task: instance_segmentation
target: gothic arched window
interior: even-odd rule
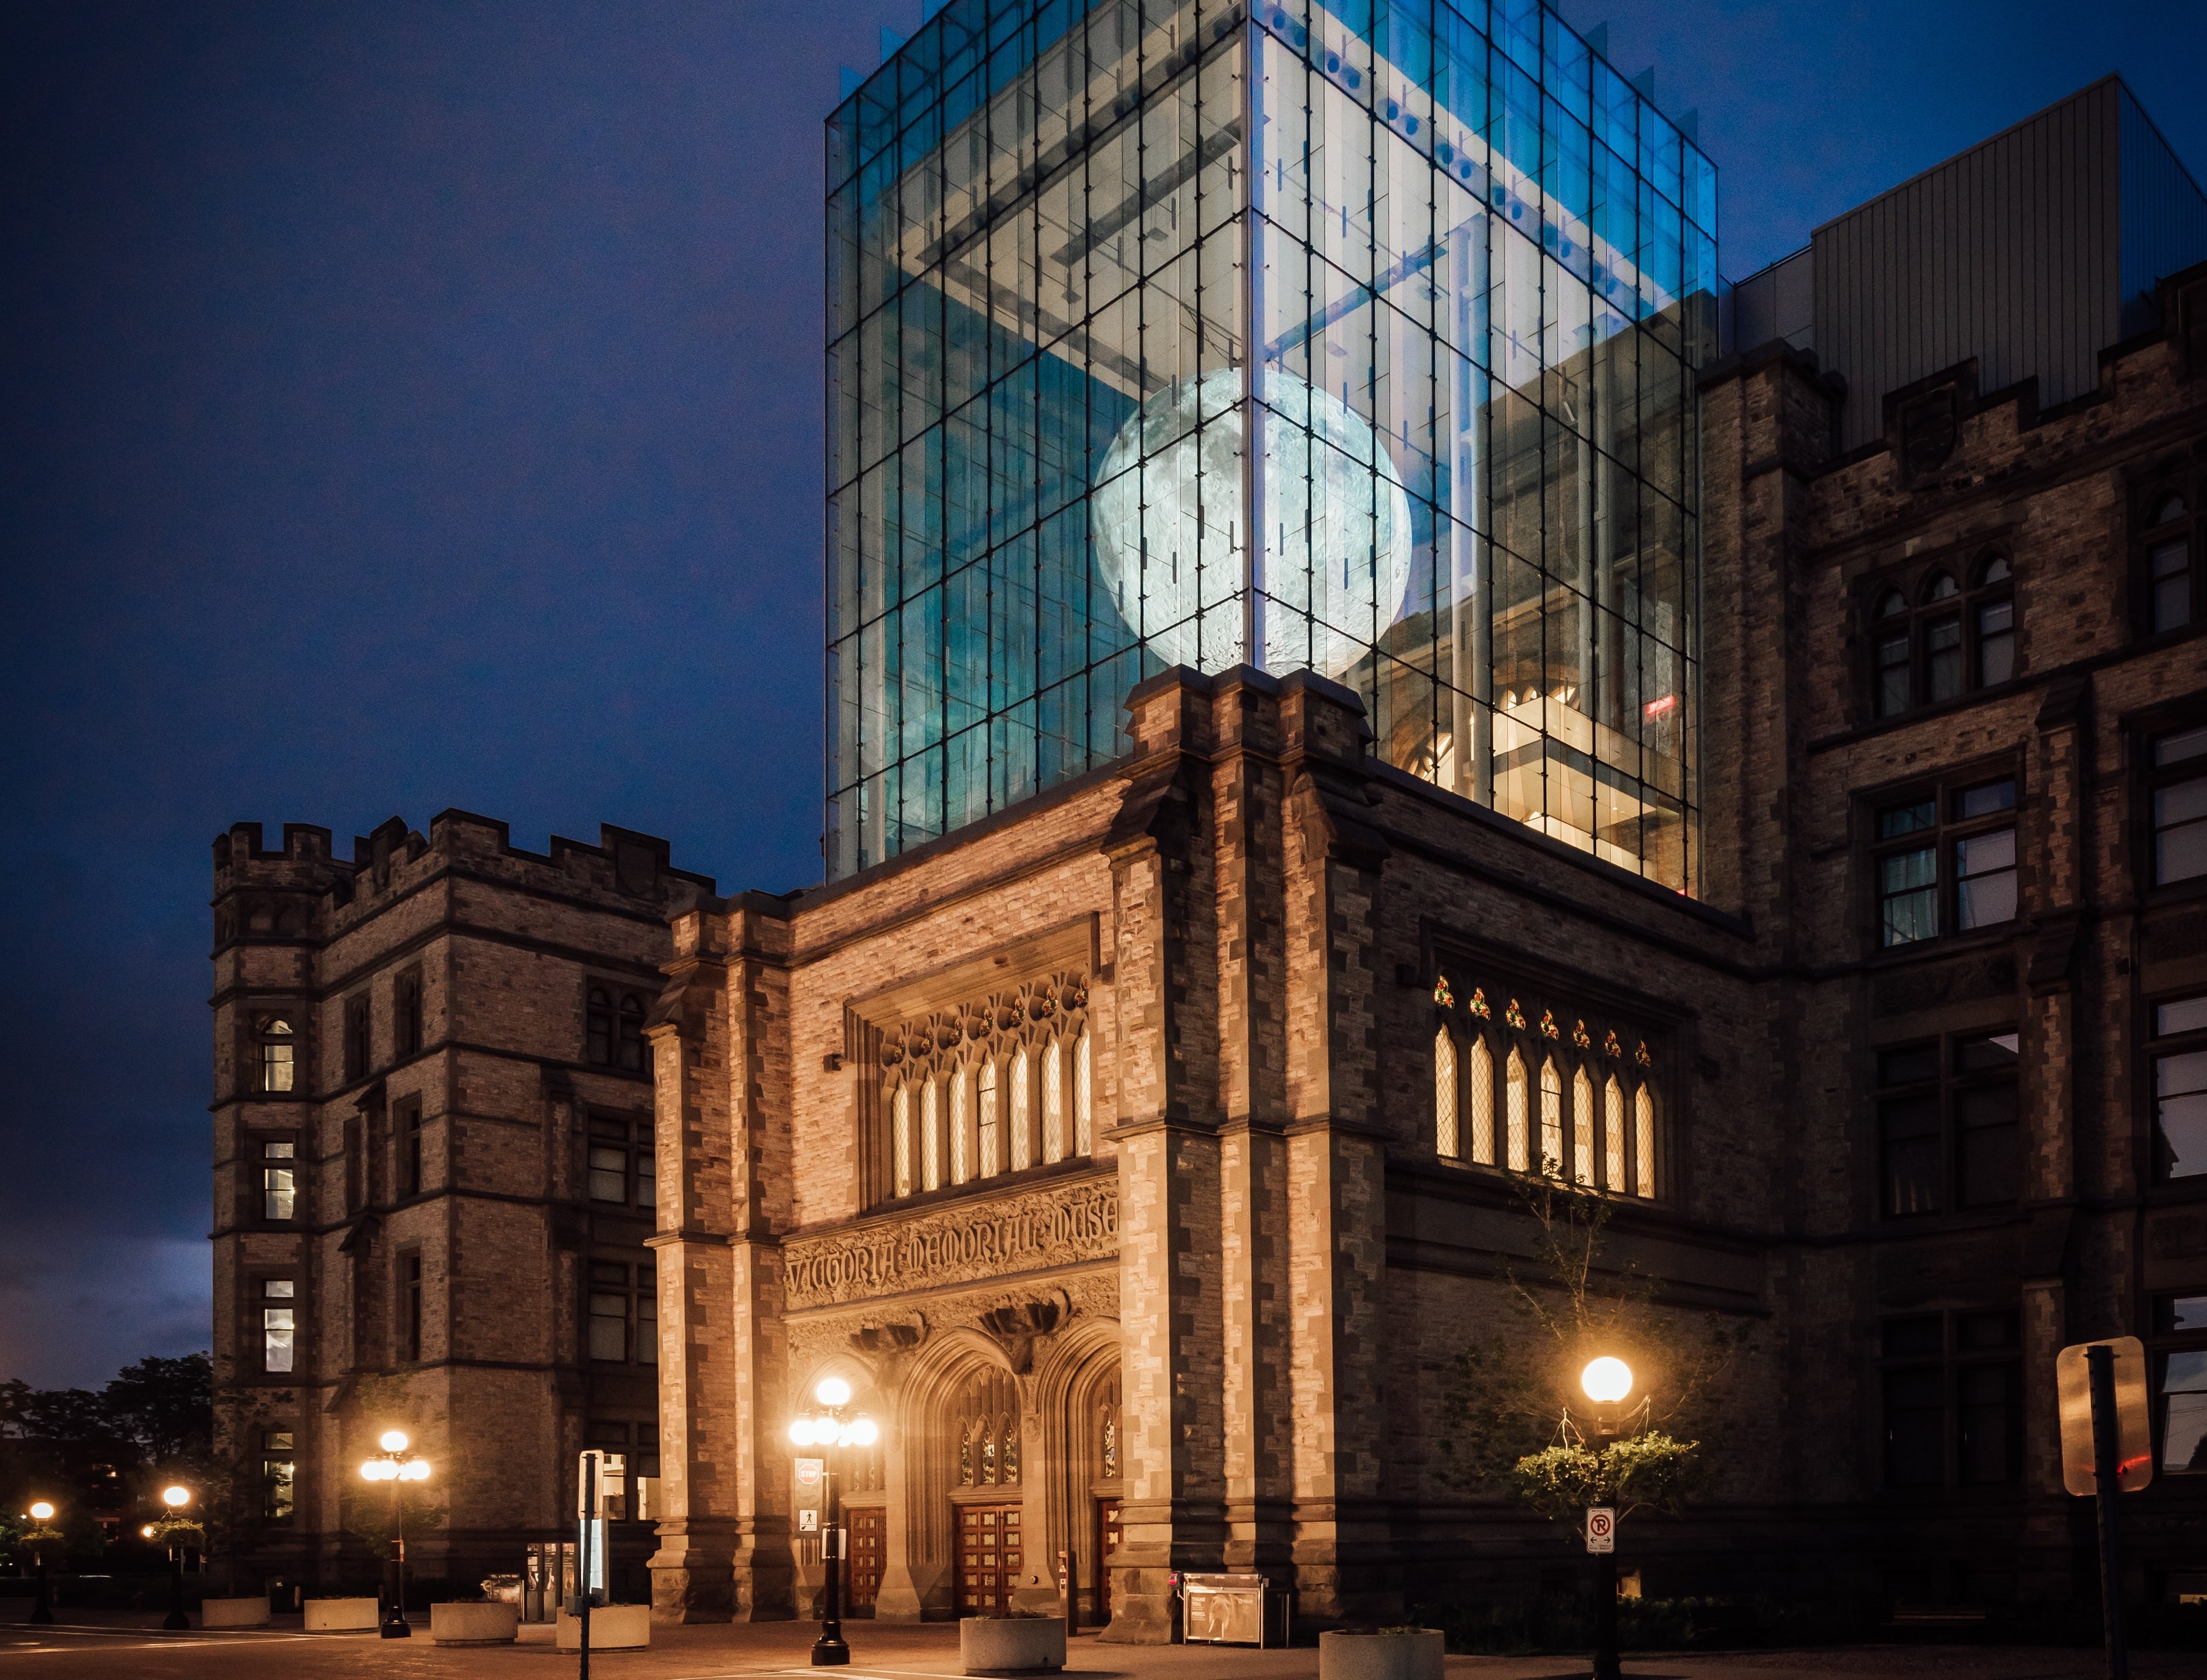
[[[997,1063],[993,1059],[983,1062],[978,1074],[978,1156],[982,1176],[992,1176],[1002,1169]]]
[[[1507,1061],[1505,1079],[1508,1135],[1509,1169],[1522,1173],[1530,1170],[1529,1097],[1527,1070],[1521,1052],[1513,1045]]]
[[[618,1066],[626,1072],[642,1072],[644,1066],[644,1043],[643,1034],[644,1011],[642,999],[634,993],[622,996],[619,1011]]]
[[[2018,669],[2013,571],[2007,557],[1995,553],[1980,557],[1970,574],[1967,589],[1942,565],[1912,584],[1889,584],[1875,596],[1869,614],[1870,665],[1868,679],[1871,714],[1881,720],[1953,699],[1967,691],[2011,681]]]
[[[1560,1177],[1565,1171],[1562,1083],[1552,1056],[1543,1061],[1540,1074],[1540,1136],[1541,1160],[1539,1170]]]
[[[1492,1166],[1496,1163],[1493,1093],[1493,1059],[1483,1033],[1473,1040],[1468,1058],[1472,1157],[1478,1163]]]
[[[1573,1128],[1571,1177],[1581,1186],[1591,1186],[1594,1181],[1594,1121],[1593,1085],[1583,1066],[1576,1071],[1573,1081]]]
[[[1456,1045],[1447,1026],[1438,1029],[1434,1042],[1434,1137],[1436,1151],[1444,1157],[1456,1158],[1460,1151]]]
[[[960,1396],[954,1422],[956,1485],[963,1486],[1017,1486],[1020,1479],[1020,1418],[1015,1380],[1007,1372],[993,1369],[978,1372],[967,1381]]]

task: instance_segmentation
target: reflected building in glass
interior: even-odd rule
[[[846,876],[1123,754],[1127,691],[1169,665],[1317,671],[1362,697],[1384,760],[1655,882],[1696,892],[1699,588],[1694,369],[1714,356],[1715,170],[1690,140],[1549,9],[1518,0],[1403,8],[952,0],[843,105],[829,123],[828,875]]]

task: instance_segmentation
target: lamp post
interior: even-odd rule
[[[54,1623],[45,1555],[47,1538],[55,1532],[50,1528],[57,1509],[51,1502],[42,1500],[33,1503],[26,1514],[37,1526],[27,1531],[26,1536],[33,1544],[36,1581],[36,1602],[29,1620],[32,1624],[50,1625]]]
[[[847,1410],[852,1394],[848,1382],[833,1376],[822,1378],[814,1391],[821,1412],[792,1420],[788,1437],[794,1446],[821,1448],[824,1460],[822,1482],[822,1555],[825,1569],[822,1632],[811,1651],[813,1665],[844,1665],[849,1664],[849,1649],[841,1635],[839,1570],[844,1552],[834,1449],[870,1446],[879,1438],[879,1429],[870,1417]]]
[[[150,1535],[157,1532],[164,1534],[168,1541],[170,1568],[170,1600],[169,1611],[162,1624],[164,1630],[188,1630],[190,1624],[184,1606],[183,1569],[183,1534],[191,1527],[182,1516],[183,1508],[192,1501],[191,1490],[178,1484],[164,1488],[161,1497],[167,1511],[159,1524],[145,1531]]]
[[[1594,1406],[1593,1438],[1602,1465],[1606,1494],[1614,1499],[1614,1489],[1606,1486],[1608,1450],[1622,1432],[1615,1407],[1630,1394],[1635,1377],[1623,1360],[1605,1355],[1590,1361],[1582,1372],[1581,1387]],[[1594,1551],[1594,1598],[1595,1649],[1593,1659],[1593,1680],[1618,1680],[1620,1671],[1617,1620],[1617,1567],[1613,1527],[1606,1549]]]
[[[432,1471],[428,1461],[409,1451],[410,1438],[402,1431],[394,1429],[385,1432],[380,1438],[381,1455],[364,1461],[360,1470],[364,1480],[392,1484],[393,1537],[385,1609],[380,1622],[380,1635],[385,1639],[411,1637],[404,1605],[404,1553],[402,1483],[427,1481]]]

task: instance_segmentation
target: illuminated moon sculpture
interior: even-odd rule
[[[1124,425],[1104,456],[1091,508],[1099,564],[1119,613],[1163,661],[1217,673],[1246,661],[1242,603],[1241,373],[1230,368],[1179,381],[1151,398]],[[1398,612],[1410,577],[1413,548],[1409,499],[1391,458],[1367,421],[1337,398],[1289,374],[1265,375],[1265,595],[1264,669],[1277,673],[1307,667],[1335,679],[1347,673]]]

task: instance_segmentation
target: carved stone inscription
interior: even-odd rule
[[[1118,1199],[1116,1181],[1105,1178],[927,1214],[857,1232],[792,1241],[785,1249],[787,1306],[792,1310],[1112,1257],[1117,1253]]]

